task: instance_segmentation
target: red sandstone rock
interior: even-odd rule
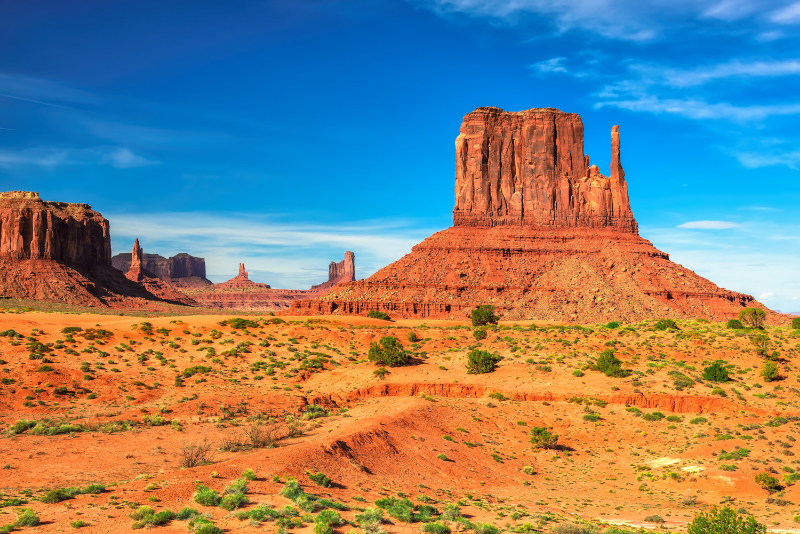
[[[350,251],[346,251],[344,260],[340,262],[331,262],[329,266],[329,277],[327,281],[321,284],[312,286],[309,291],[323,293],[340,283],[355,281],[354,253]]]
[[[195,257],[185,253],[180,253],[172,257],[166,258],[157,254],[144,254],[142,261],[143,268],[175,287],[200,287],[211,285],[210,281],[206,279],[206,271],[204,258]],[[123,272],[129,272],[132,259],[130,253],[120,253],[111,258],[113,266]]]
[[[215,284],[215,289],[253,288],[259,288],[268,289],[271,287],[267,284],[257,283],[250,280],[243,263],[239,263],[239,272],[237,276],[227,281],[220,284]]]
[[[125,275],[128,279],[141,285],[150,293],[160,299],[174,303],[189,305],[197,305],[197,302],[178,291],[165,281],[146,270],[143,266],[143,260],[144,254],[137,237],[134,243],[131,256],[131,267]]]
[[[465,116],[456,144],[456,175],[454,227],[437,233],[413,248],[411,253],[364,280],[341,284],[321,298],[295,301],[287,314],[365,314],[374,309],[399,317],[463,318],[478,304],[494,304],[504,319],[533,319],[589,323],[615,320],[634,321],[658,317],[723,319],[733,317],[745,306],[764,307],[748,295],[728,291],[670,261],[668,255],[654,248],[650,242],[638,236],[638,226],[630,209],[625,175],[621,165],[618,126],[612,128],[610,177],[604,177],[583,153],[583,125],[579,116],[548,108],[512,113],[493,108],[480,108]]]
[[[107,220],[87,205],[42,201],[37,193],[14,191],[0,194],[0,295],[15,298],[57,301],[72,305],[136,308],[152,308],[163,301],[138,284],[131,281],[111,266],[109,225]]]
[[[584,156],[583,124],[578,114],[568,114],[552,108],[532,109],[516,113],[485,106],[465,115],[456,144],[456,204],[453,214],[454,226],[479,226],[516,225],[541,227],[611,227],[634,234],[639,230],[629,205],[627,187],[619,160],[619,138],[617,125],[612,131],[612,169],[610,178],[602,175],[596,166],[590,166],[588,156]]]

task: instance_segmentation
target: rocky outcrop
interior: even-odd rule
[[[177,287],[202,287],[212,284],[206,277],[205,258],[194,257],[186,253],[180,253],[168,259],[158,254],[143,254],[142,265],[147,271]],[[132,257],[130,253],[120,253],[111,258],[113,266],[123,272],[130,270]]]
[[[108,221],[86,204],[77,204],[42,201],[36,192],[13,191],[0,193],[0,258],[16,261],[27,260],[49,260],[84,266],[110,265],[110,235]]]
[[[215,284],[215,289],[237,289],[258,288],[269,289],[270,287],[268,284],[258,283],[251,281],[243,263],[240,263],[238,275],[227,281],[219,284]]]
[[[619,136],[617,125],[612,131],[612,160],[610,177],[603,176],[597,167],[590,165],[588,156],[584,156],[583,125],[580,116],[549,108],[532,109],[516,113],[485,106],[466,115],[455,143],[456,159],[454,226],[489,226],[506,225],[567,228],[572,227],[610,228],[627,233],[637,233],[638,227],[630,208],[627,187],[619,157]]]
[[[327,281],[321,284],[312,286],[310,291],[320,293],[326,291],[340,283],[355,281],[355,276],[354,253],[350,251],[346,251],[344,260],[338,262],[331,262],[329,265],[329,276]]]
[[[626,180],[620,159],[619,128],[613,127],[611,137],[611,170],[607,178],[583,153],[583,125],[579,116],[548,108],[511,113],[495,108],[480,108],[465,116],[456,142],[455,205],[452,228],[437,233],[413,248],[411,253],[364,280],[340,284],[321,298],[295,301],[287,314],[365,314],[372,310],[383,311],[394,317],[422,317],[464,319],[477,304],[493,304],[505,320],[532,319],[583,323],[642,320],[656,317],[722,319],[733,317],[745,306],[764,307],[751,296],[721,289],[708,280],[669,260],[669,256],[638,235],[638,226],[630,209]]]
[[[109,222],[88,205],[44,201],[34,192],[13,191],[0,194],[0,295],[13,298],[56,301],[69,305],[124,308],[141,308],[156,309],[166,301],[151,293],[141,285],[129,280],[111,265]]]
[[[144,254],[137,237],[133,245],[130,268],[125,275],[128,279],[141,285],[150,293],[163,300],[186,305],[197,305],[197,302],[178,291],[167,282],[158,277],[144,268]]]

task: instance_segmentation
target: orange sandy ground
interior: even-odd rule
[[[246,511],[263,502],[282,507],[292,502],[278,495],[287,477],[295,477],[309,493],[343,502],[352,509],[342,514],[348,520],[381,496],[404,494],[416,503],[428,497],[437,508],[459,500],[465,517],[510,531],[543,530],[564,519],[681,530],[696,512],[723,503],[745,510],[772,529],[793,532],[800,509],[800,486],[786,484],[782,492],[769,494],[754,482],[754,474],[770,471],[778,478],[799,466],[798,420],[767,427],[774,417],[798,414],[797,331],[768,327],[772,350],[780,350],[782,380],[767,383],[757,374],[762,364],[745,336],[717,324],[682,322],[680,332],[656,331],[645,323],[611,330],[590,324],[591,332],[570,327],[528,329],[531,321],[490,329],[488,337],[477,343],[467,323],[451,321],[382,321],[353,317],[325,318],[281,317],[287,323],[263,324],[245,331],[218,325],[229,315],[150,318],[153,328],[170,330],[148,336],[133,325],[137,317],[35,313],[0,313],[0,331],[13,329],[25,338],[0,337],[0,500],[23,498],[43,522],[36,532],[71,531],[70,522],[84,520],[86,532],[123,532],[131,529],[130,514],[138,504],[177,511],[189,505],[209,514],[226,533],[258,527],[222,509],[199,506],[191,498],[197,482],[221,491],[249,468],[259,477],[250,484]],[[276,448],[217,450],[226,441],[241,440],[255,420],[273,416],[285,434],[285,414],[299,415],[309,403],[328,407],[330,416],[303,420],[301,436],[281,440]],[[417,353],[414,365],[392,369],[381,379],[366,356],[370,343],[391,334]],[[704,366],[718,358],[730,364],[733,381],[718,385],[705,382],[677,391],[670,370],[698,379]],[[586,368],[582,377],[572,374],[610,346],[637,376],[614,379]],[[81,424],[94,430],[51,436],[8,432],[9,426],[22,419]],[[464,365],[471,345],[500,353],[504,358],[494,373],[469,376]],[[106,484],[105,492],[48,505],[37,500],[46,490],[94,483]],[[180,450],[205,438],[216,444],[211,464],[193,468],[180,468]],[[560,450],[534,450],[528,441],[531,426],[548,426],[559,436]],[[104,341],[89,341],[74,333],[74,342],[55,345],[65,327],[108,329],[114,336]],[[305,349],[331,358],[320,371],[297,369]],[[213,371],[186,378],[183,387],[175,386],[175,375],[194,365],[208,365]],[[406,524],[388,517],[386,532],[419,532],[420,523]],[[139,423],[129,430],[103,433],[101,423],[126,420]],[[29,340],[61,347],[29,360]],[[306,472],[325,472],[335,483],[330,489],[314,485]],[[0,525],[12,523],[20,506],[0,506]],[[750,456],[737,460],[718,460],[719,452],[747,448]],[[155,527],[161,532],[187,532],[186,521]],[[253,363],[287,363],[270,377]],[[247,353],[221,355],[242,342],[252,342]],[[630,410],[676,417],[651,422]],[[162,414],[164,426],[148,426],[142,418]],[[654,514],[667,521],[660,526],[644,520]],[[311,532],[314,524],[308,521],[294,532]],[[422,339],[416,346],[407,339],[411,330]],[[596,423],[583,418],[593,410],[601,416]],[[580,398],[602,400],[587,406]],[[213,346],[216,362],[204,351]],[[361,530],[345,525],[339,533]],[[260,526],[277,531],[272,522]]]

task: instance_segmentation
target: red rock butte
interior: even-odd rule
[[[15,298],[56,301],[74,305],[124,307],[132,308],[149,306],[151,301],[161,302],[165,300],[150,293],[144,286],[126,278],[119,270],[112,268],[109,223],[105,218],[86,204],[43,201],[36,192],[12,191],[0,193],[0,295]]]
[[[578,322],[634,321],[658,317],[722,319],[735,316],[744,306],[761,306],[752,296],[725,290],[674,262],[638,234],[638,226],[629,204],[627,181],[621,164],[619,126],[611,128],[611,176],[604,176],[584,152],[582,119],[550,107],[514,112],[483,106],[465,116],[456,142],[454,227],[438,232],[412,248],[412,252],[367,279],[341,284],[322,297],[294,302],[289,314],[365,314],[372,310],[384,311],[394,317],[464,318],[477,304],[493,304],[505,320],[530,319]]]

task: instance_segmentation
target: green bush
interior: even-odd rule
[[[215,491],[201,484],[196,487],[194,498],[195,502],[204,506],[215,506],[219,505],[221,499],[219,494]]]
[[[654,329],[662,331],[665,330],[677,330],[679,329],[677,324],[674,320],[662,318],[657,321],[654,326]]]
[[[471,311],[471,321],[473,327],[478,327],[490,324],[497,324],[499,317],[494,315],[495,306],[490,305],[481,305]]]
[[[407,498],[400,499],[393,497],[386,497],[375,501],[376,506],[383,509],[391,516],[406,523],[411,523],[413,520],[413,516],[414,504]]]
[[[483,374],[492,372],[496,369],[497,365],[502,359],[502,357],[498,355],[494,355],[487,351],[476,349],[474,349],[468,353],[466,366],[468,374]]]
[[[64,488],[54,489],[47,492],[40,498],[40,502],[48,504],[52,504],[71,499],[82,493],[79,487],[70,487],[68,488]]]
[[[476,522],[473,526],[474,534],[499,534],[499,529],[492,525],[480,522]]]
[[[385,336],[380,339],[379,343],[371,342],[368,354],[369,361],[375,363],[376,365],[393,367],[405,365],[409,363],[410,357],[404,349],[402,344],[394,336]]]
[[[792,329],[799,330],[800,330],[800,317],[796,318],[794,318],[791,323]]]
[[[744,309],[739,312],[739,319],[744,325],[753,328],[763,328],[764,322],[767,314],[762,309],[749,307]]]
[[[742,329],[745,327],[744,326],[740,320],[736,319],[731,319],[727,321],[726,326],[729,329]]]
[[[782,489],[782,487],[779,480],[765,472],[757,474],[754,478],[755,482],[764,489],[771,493]]]
[[[473,334],[474,338],[478,341],[482,340],[486,338],[488,334],[486,328],[476,328],[473,332]]]
[[[620,322],[616,321],[611,321],[605,325],[606,328],[611,329],[618,329],[621,324]]]
[[[411,331],[409,332],[408,333],[407,338],[409,342],[413,343],[418,342],[419,338],[415,332]]]
[[[366,534],[376,534],[381,531],[381,526],[384,520],[383,515],[383,511],[379,508],[372,508],[364,510],[364,512],[355,516],[355,521],[359,528],[363,529]]]
[[[422,529],[423,532],[431,534],[451,534],[451,529],[446,525],[441,523],[435,522],[431,522],[425,524]]]
[[[632,371],[621,369],[622,361],[617,358],[612,349],[607,349],[601,353],[594,365],[595,369],[610,377],[623,378],[629,376]]]
[[[219,506],[225,510],[232,511],[241,507],[248,503],[248,499],[244,492],[235,492],[224,496],[220,499]]]
[[[381,312],[377,310],[371,310],[367,315],[368,318],[378,319],[381,320],[390,321],[391,319],[389,315],[387,313]]]
[[[710,366],[704,368],[702,375],[703,380],[720,383],[729,381],[729,375],[728,371],[721,362],[714,361]]]
[[[764,363],[764,364],[760,372],[760,374],[766,382],[770,382],[778,379],[779,375],[779,370],[777,364],[773,361],[768,361]]]
[[[766,534],[766,526],[758,523],[753,516],[741,516],[730,507],[725,507],[719,511],[715,506],[709,512],[705,513],[701,512],[695,515],[694,520],[687,526],[687,534]]]
[[[534,448],[547,449],[555,449],[557,446],[558,436],[554,434],[546,427],[532,427],[530,434],[530,442]]]
[[[758,333],[760,334],[751,335],[749,339],[751,343],[755,348],[757,355],[763,358],[769,358],[769,350],[770,340],[768,336],[764,334]]]
[[[245,479],[249,481],[253,481],[257,478],[255,473],[252,469],[248,468],[242,474],[242,478]]]
[[[230,319],[224,320],[219,323],[222,326],[229,326],[234,329],[259,328],[259,322],[240,318],[232,318]]]
[[[315,526],[314,530],[315,534],[332,534],[334,526],[342,525],[346,523],[345,521],[338,512],[331,510],[323,510],[314,518]]]
[[[330,478],[326,475],[318,471],[316,474],[307,473],[310,479],[316,484],[323,487],[331,487],[332,482]]]

